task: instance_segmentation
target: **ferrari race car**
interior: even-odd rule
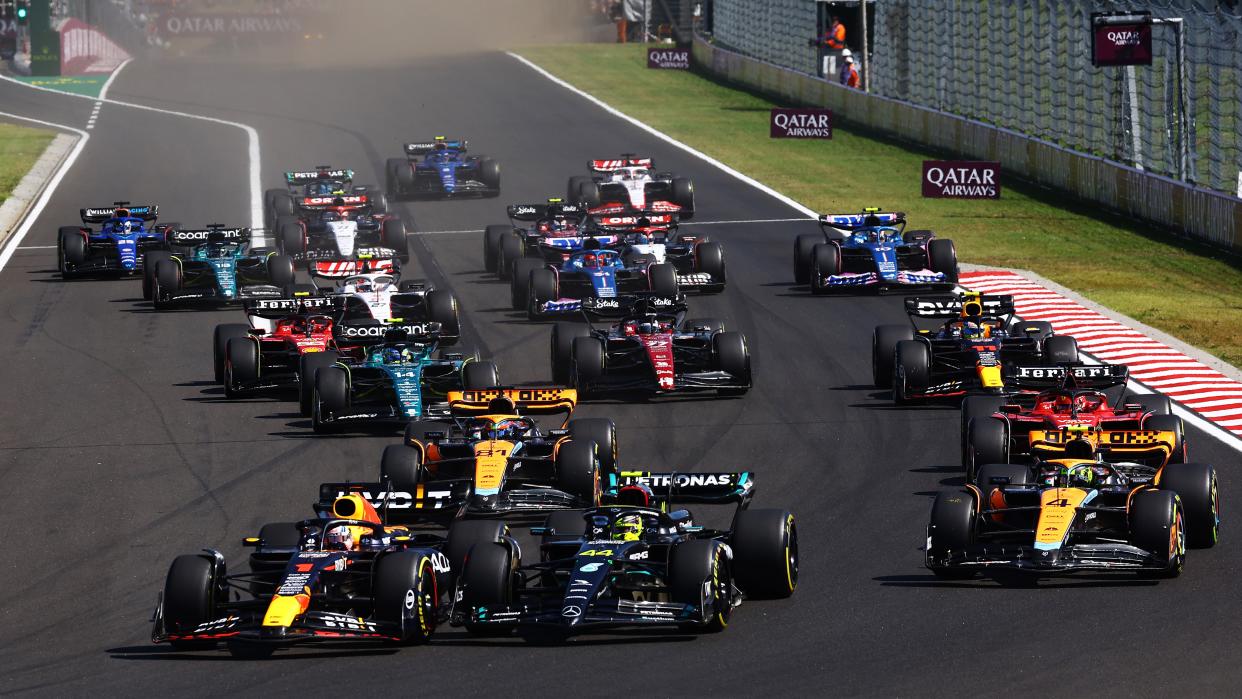
[[[57,243],[58,269],[62,277],[67,279],[87,274],[115,273],[132,274],[143,271],[145,252],[168,249],[167,235],[177,224],[155,225],[159,208],[154,205],[132,206],[127,202],[116,202],[112,207],[81,208],[80,215],[83,225],[59,227]],[[99,224],[98,231],[91,228],[91,224]]]
[[[755,482],[749,473],[664,473],[623,472],[610,492],[612,505],[575,512],[555,512],[531,532],[542,536],[538,560],[525,560],[512,538],[477,544],[471,549],[458,578],[458,600],[450,621],[474,633],[493,634],[509,630],[547,641],[601,629],[645,627],[674,627],[693,632],[716,632],[725,629],[733,611],[744,599],[785,598],[793,594],[798,580],[799,555],[795,518],[789,511],[773,509],[748,510]],[[669,509],[669,503],[736,503],[737,509],[730,530],[709,529],[698,524],[687,509]]]
[[[173,230],[166,233],[172,251],[151,250],[145,254],[144,273],[144,296],[151,299],[156,310],[164,310],[192,303],[230,303],[262,298],[281,298],[286,288],[296,283],[292,258],[267,249],[251,247],[251,230],[247,228],[226,228],[218,224],[211,224],[204,230]]]
[[[369,320],[377,323],[390,322],[439,322],[440,344],[453,345],[460,336],[459,305],[452,291],[437,289],[424,279],[400,280],[400,265],[393,259],[376,258],[347,261],[317,261],[311,263],[309,272],[317,294],[335,298],[335,317],[338,322],[359,325],[365,324]],[[384,331],[376,329],[374,337],[380,337]],[[329,281],[328,285],[320,286],[321,281]]]
[[[985,296],[974,292],[953,296],[905,298],[905,309],[911,320],[911,325],[884,325],[875,327],[872,350],[873,380],[878,387],[892,387],[894,401],[900,404],[925,399],[957,397],[980,392],[1001,395],[1007,392],[1004,367],[1070,365],[1079,363],[1077,342],[1073,337],[1054,335],[1050,324],[1043,321],[1015,321],[1012,296]],[[917,320],[945,320],[938,328],[920,328]]]
[[[484,264],[487,271],[497,273],[501,279],[510,281],[515,263],[526,256],[541,260],[561,259],[566,255],[582,248],[584,240],[592,234],[588,231],[586,210],[582,205],[566,203],[553,197],[545,204],[514,204],[506,208],[511,223],[487,226],[484,233]],[[596,236],[599,243],[606,247],[619,241],[618,236]]]
[[[172,563],[154,613],[152,640],[182,650],[208,649],[224,642],[232,653],[245,657],[266,657],[278,649],[309,642],[370,642],[425,643],[452,612],[455,571],[462,566],[466,552],[475,546],[504,540],[508,530],[501,521],[454,521],[445,534],[411,526],[423,523],[423,512],[414,493],[384,492],[382,484],[322,484],[315,517],[294,523],[279,522],[263,525],[258,536],[243,540],[252,549],[248,573],[229,573],[223,554],[214,550],[179,556]]]
[[[823,215],[819,217],[822,234],[801,234],[795,239],[794,260],[795,282],[809,285],[813,294],[872,289],[879,291],[952,290],[958,281],[959,271],[955,248],[952,240],[935,238],[930,230],[905,231],[905,213],[883,213],[875,208],[868,208],[861,214]]]
[[[650,297],[638,302],[636,312],[605,329],[573,323],[556,323],[551,334],[551,361],[554,380],[575,387],[581,399],[613,392],[634,391],[653,391],[659,393],[682,393],[713,390],[720,395],[743,395],[750,389],[752,380],[750,357],[744,334],[724,330],[724,322],[714,319],[685,320],[686,306],[683,300],[672,298]]]
[[[584,313],[598,317],[615,317],[625,314],[637,300],[645,296],[675,298],[680,295],[676,271],[671,263],[654,263],[644,259],[628,263],[619,251],[599,248],[596,239],[588,239],[583,250],[571,254],[561,264],[550,264],[530,258],[521,258],[515,266],[511,286],[511,303],[515,310],[525,309],[530,319],[535,320],[561,315],[580,315]]]
[[[346,169],[334,169],[329,166],[319,166],[313,171],[294,171],[284,173],[286,187],[282,189],[270,189],[265,191],[264,197],[266,229],[278,236],[282,219],[295,219],[318,211],[338,198],[365,197],[365,202],[374,213],[385,213],[387,209],[387,198],[376,186],[353,184],[354,171]]]
[[[603,494],[603,480],[616,475],[618,462],[615,426],[610,419],[568,419],[554,429],[543,430],[531,415],[571,414],[576,404],[575,390],[557,387],[502,387],[450,393],[451,419],[411,421],[406,428],[404,444],[387,446],[381,462],[381,479],[394,490],[422,492],[424,497],[437,503],[432,507],[471,516],[518,515],[557,509],[573,509],[598,505]]]
[[[695,212],[694,187],[691,179],[656,170],[653,159],[636,157],[632,154],[623,154],[621,158],[615,159],[593,160],[589,162],[590,176],[570,176],[567,186],[567,201],[584,202],[590,209],[608,204],[618,204],[642,210],[657,202],[670,202],[680,207],[680,217],[685,220],[692,218]]]
[[[985,464],[979,470],[978,485],[942,490],[934,501],[926,534],[925,565],[939,577],[964,578],[995,569],[1017,570],[1039,576],[1086,571],[1131,571],[1160,576],[1176,577],[1183,569],[1187,546],[1210,548],[1216,543],[1220,521],[1216,470],[1207,464],[1167,464],[1158,468],[1138,463],[1108,463],[1089,457],[1092,449],[1085,445],[1079,455],[1024,464]]]
[[[406,158],[389,158],[386,164],[387,193],[395,199],[460,197],[468,195],[494,197],[500,194],[500,164],[488,157],[467,155],[468,142],[464,140],[448,140],[443,137],[437,137],[431,142],[405,143]]]
[[[298,387],[299,369],[304,355],[324,352],[334,348],[334,325],[331,315],[334,304],[331,298],[308,295],[289,298],[263,299],[246,302],[245,307],[248,324],[218,324],[213,333],[213,365],[215,380],[223,385],[228,398],[277,389]]]
[[[708,293],[718,293],[724,290],[726,279],[725,259],[722,245],[707,238],[683,233],[678,226],[679,208],[674,205],[662,206],[658,203],[643,211],[620,205],[604,206],[590,211],[590,220],[596,232],[621,236],[618,246],[629,262],[670,263],[676,268],[678,284],[684,290],[693,290]]]

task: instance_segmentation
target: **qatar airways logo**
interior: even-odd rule
[[[773,108],[770,112],[770,138],[832,139],[832,111],[827,109],[799,108]]]
[[[922,188],[923,196],[930,198],[999,199],[1001,190],[999,179],[1000,164],[996,162],[954,161],[923,161]]]
[[[647,67],[654,69],[665,69],[688,70],[690,66],[690,49],[673,49],[652,47],[647,50]]]

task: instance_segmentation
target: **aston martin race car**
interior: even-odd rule
[[[500,165],[493,158],[467,154],[468,141],[460,139],[450,140],[439,136],[430,142],[405,143],[404,147],[406,158],[388,158],[386,165],[387,192],[395,199],[424,198],[447,198],[471,195],[475,196],[494,197],[500,194]]]
[[[298,262],[307,262],[317,260],[345,260],[372,257],[395,257],[403,261],[409,259],[406,229],[402,219],[394,215],[375,212],[372,194],[364,193],[345,196],[321,197],[307,197],[299,200],[301,215],[282,217],[277,226],[275,239],[279,248]]]
[[[550,355],[554,380],[574,386],[581,398],[621,392],[685,393],[710,390],[722,395],[743,395],[750,389],[752,380],[749,350],[743,333],[724,330],[724,322],[714,319],[686,320],[686,305],[683,299],[651,297],[639,301],[636,311],[610,327],[600,328],[574,323],[557,323],[552,330]]]
[[[296,283],[292,258],[270,250],[251,247],[251,230],[247,228],[227,228],[213,223],[204,230],[170,230],[166,236],[173,251],[150,251],[145,254],[144,286],[157,311],[193,304],[214,304],[240,302],[253,299],[282,297],[285,289]]]
[[[979,469],[978,485],[942,490],[934,502],[926,535],[925,565],[939,577],[965,578],[996,569],[1015,570],[1037,575],[1051,575],[1085,571],[1128,571],[1171,577],[1182,573],[1187,546],[1208,547],[1215,545],[1220,527],[1216,469],[1206,464],[1168,464],[1158,468],[1135,462],[1108,463],[1091,457],[1089,447],[1075,457],[1045,460],[1030,464],[986,464]]]
[[[253,548],[247,573],[229,573],[222,552],[211,550],[177,557],[172,563],[154,613],[152,640],[182,650],[213,648],[223,642],[232,653],[245,657],[267,657],[279,648],[313,642],[350,642],[425,643],[452,612],[455,568],[460,569],[467,551],[477,545],[504,540],[508,530],[503,523],[488,521],[455,521],[446,533],[434,533],[423,527],[424,513],[414,493],[385,492],[381,484],[329,483],[321,485],[316,517],[293,523],[280,522],[264,525],[258,536],[245,539],[244,545]]]
[[[892,387],[894,402],[901,403],[925,399],[961,397],[971,393],[1006,394],[1005,367],[1074,365],[1079,363],[1077,342],[1073,337],[1055,335],[1050,324],[1043,321],[1015,321],[1012,296],[984,296],[974,292],[952,296],[905,298],[905,309],[911,320],[911,325],[884,325],[876,327],[873,335],[872,358],[873,380],[878,387]],[[923,328],[918,322],[928,320],[945,320],[939,327]]]
[[[624,315],[639,298],[646,296],[675,298],[680,295],[676,271],[672,263],[653,263],[647,260],[636,260],[629,264],[620,252],[599,247],[594,239],[587,239],[585,249],[571,254],[561,264],[546,264],[530,258],[523,258],[515,265],[511,286],[511,303],[515,310],[526,310],[529,318],[535,320],[562,315],[588,315],[602,318]]]
[[[493,634],[510,630],[545,641],[596,630],[635,627],[672,627],[694,632],[716,632],[725,629],[735,608],[745,599],[788,598],[797,587],[799,563],[798,541],[794,515],[783,509],[748,510],[755,482],[749,473],[665,473],[623,472],[610,492],[612,505],[550,515],[543,526],[531,530],[541,537],[539,557],[526,557],[511,537],[475,545],[468,554],[458,579],[458,599],[450,621],[472,633]],[[669,508],[670,503],[737,503],[731,529],[710,529],[699,524],[689,510]]]
[[[362,324],[369,320],[377,323],[390,322],[435,322],[439,324],[439,341],[441,345],[453,345],[460,336],[459,306],[455,295],[449,290],[435,289],[431,283],[421,279],[400,280],[400,266],[392,259],[375,258],[346,261],[317,261],[311,263],[309,272],[317,294],[335,298],[334,317],[339,323]]]
[[[495,272],[504,280],[510,280],[517,260],[528,257],[538,260],[557,260],[582,248],[584,240],[592,235],[586,224],[586,211],[583,206],[553,198],[542,204],[514,204],[506,208],[511,223],[487,226],[484,233],[484,265],[488,272]],[[619,241],[617,236],[602,235],[595,238],[605,248]]]
[[[347,169],[335,169],[329,166],[318,166],[315,170],[284,172],[285,188],[265,190],[264,200],[266,229],[273,235],[279,235],[282,219],[296,219],[318,211],[338,198],[365,197],[365,202],[374,213],[385,213],[387,209],[386,195],[375,186],[353,184],[354,171]]]
[[[627,261],[634,263],[672,263],[677,272],[678,284],[683,290],[717,294],[725,289],[726,269],[722,245],[706,237],[684,233],[678,225],[681,208],[674,205],[662,206],[658,203],[643,210],[621,205],[609,205],[590,210],[590,224],[598,234],[620,235],[620,242],[613,245],[622,251]]]
[[[882,212],[875,208],[867,208],[860,214],[820,215],[822,234],[801,234],[795,239],[794,260],[795,282],[809,285],[813,294],[870,290],[881,291],[952,290],[958,281],[959,271],[955,247],[951,240],[936,238],[930,230],[905,231],[905,214]]]
[[[620,158],[589,161],[590,176],[570,176],[567,186],[567,197],[569,201],[584,202],[590,209],[608,204],[618,204],[642,210],[657,202],[669,202],[680,207],[680,217],[688,221],[695,214],[694,185],[689,178],[675,176],[671,173],[656,171],[653,159],[636,157],[632,154],[623,154]]]
[[[158,213],[157,205],[132,206],[127,202],[115,202],[112,206],[80,209],[80,215],[83,225],[61,227],[58,232],[57,247],[58,269],[62,277],[67,279],[87,274],[133,274],[143,271],[145,252],[168,249],[167,232],[176,228],[177,224],[155,225]],[[97,230],[90,227],[95,224],[100,225]]]
[[[529,386],[520,388],[506,387],[450,393],[451,419],[411,421],[406,428],[404,444],[387,446],[383,454],[380,480],[390,483],[392,490],[419,491],[429,500],[435,500],[434,509],[446,509],[462,515],[479,516],[519,515],[558,509],[573,509],[598,505],[603,494],[603,480],[617,475],[618,454],[614,424],[608,419],[567,419],[555,428],[546,430],[531,416],[571,414],[577,402],[574,389]]]

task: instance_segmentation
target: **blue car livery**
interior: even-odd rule
[[[959,277],[955,247],[950,239],[936,239],[933,232],[925,230],[905,231],[905,215],[899,212],[889,213],[867,208],[862,214],[821,215],[819,221],[824,233],[800,235],[795,244],[795,275],[798,281],[809,283],[812,293],[819,294],[863,289],[888,290],[932,289],[945,290],[954,288]]]
[[[159,208],[154,205],[131,206],[126,202],[118,202],[112,206],[80,209],[80,215],[84,225],[60,227],[58,237],[58,268],[64,279],[86,274],[134,274],[142,271],[145,252],[152,250],[168,249],[167,236],[172,226],[155,224]],[[90,224],[100,224],[98,229],[92,229]]]
[[[591,247],[573,252],[563,262],[532,270],[524,280],[516,273],[513,281],[515,302],[522,298],[521,287],[525,284],[528,315],[532,320],[558,315],[587,313],[597,317],[614,317],[626,314],[638,299],[649,296],[678,297],[676,270],[668,263],[630,265],[620,251],[596,247],[598,243],[590,241]]]
[[[456,197],[465,195],[495,197],[500,194],[500,177],[499,164],[491,158],[467,155],[468,145],[465,140],[436,137],[433,141],[404,144],[406,158],[388,159],[386,167],[388,196],[398,199],[421,197]]]

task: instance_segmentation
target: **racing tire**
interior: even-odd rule
[[[276,188],[278,189],[268,189],[264,191],[264,206],[265,212],[271,212],[275,198],[279,196],[288,196],[288,190]]]
[[[1174,444],[1167,461],[1170,464],[1185,464],[1187,457],[1187,447],[1185,439],[1184,423],[1181,418],[1175,415],[1149,415],[1142,423],[1143,430],[1169,431],[1174,433]]]
[[[162,601],[164,629],[168,632],[183,632],[191,630],[214,619],[216,583],[212,561],[205,556],[191,554],[178,556],[171,565],[166,579]],[[193,641],[172,641],[173,648],[190,649],[215,644]]]
[[[570,384],[578,391],[580,401],[589,398],[593,389],[592,382],[600,380],[604,376],[606,369],[606,352],[603,343],[597,337],[575,337],[572,344],[572,353],[573,359]]]
[[[556,452],[555,461],[558,488],[579,498],[589,507],[599,506],[601,494],[601,466],[598,447],[593,440],[585,439],[576,440],[572,439],[561,443]]]
[[[1157,577],[1173,578],[1181,574],[1184,567],[1186,544],[1186,524],[1182,502],[1175,490],[1147,489],[1134,494],[1130,500],[1128,516],[1130,535],[1134,545],[1153,554],[1165,562],[1165,568],[1156,573]]]
[[[410,198],[414,193],[415,180],[413,167],[408,160],[391,159],[400,164],[393,171],[395,190],[394,198],[401,199]]]
[[[719,632],[727,627],[733,605],[731,589],[733,585],[729,556],[721,542],[705,539],[685,541],[673,547],[669,555],[668,572],[671,601],[686,604],[691,604],[704,609],[709,619],[703,624],[687,624],[682,628],[703,632]],[[708,590],[707,600],[703,595]]]
[[[902,235],[903,242],[908,245],[917,244],[923,241],[929,240],[935,237],[934,231],[925,229],[907,230]]]
[[[1057,335],[1047,338],[1043,344],[1043,352],[1045,364],[1051,366],[1079,364],[1079,350],[1077,340],[1070,336]]]
[[[271,200],[271,210],[274,220],[279,221],[280,217],[296,216],[296,208],[294,204],[292,196],[287,192],[278,190]]]
[[[830,293],[832,287],[823,282],[825,277],[839,275],[842,263],[840,246],[835,243],[822,243],[815,246],[812,252],[811,270],[809,278],[809,283],[812,294],[819,295]]]
[[[484,606],[507,606],[514,598],[512,553],[508,546],[497,543],[477,544],[468,551],[459,577],[462,594],[461,602],[466,611],[467,619],[474,608]],[[491,624],[478,624],[467,621],[464,628],[472,635],[489,635],[494,632]]]
[[[398,179],[398,169],[402,167],[409,168],[409,161],[405,158],[388,158],[385,162],[385,189],[389,198],[398,201],[402,199],[406,194],[401,188]]]
[[[678,215],[681,220],[689,220],[693,218],[695,210],[694,186],[692,180],[682,177],[677,177],[672,179],[671,186],[671,194],[673,202],[682,208]]]
[[[337,367],[326,367],[316,373],[312,415],[312,425],[315,433],[325,433],[331,431],[332,425],[324,420],[324,416],[348,409],[349,405],[349,380],[345,371]]]
[[[227,398],[239,398],[242,394],[238,387],[240,382],[252,382],[258,379],[260,370],[260,359],[259,342],[249,337],[229,339],[226,350],[227,358],[224,371],[224,390]]]
[[[388,213],[388,198],[385,191],[380,190],[379,186],[367,186],[362,187],[368,200],[372,213],[377,214],[384,214]]]
[[[180,264],[174,259],[159,260],[156,266],[152,291],[152,300],[154,307],[158,310],[163,310],[172,306],[174,302],[171,298],[164,298],[165,294],[179,290],[182,281]]]
[[[464,390],[478,390],[494,388],[500,385],[499,371],[497,366],[494,362],[490,361],[474,361],[463,364],[462,369],[462,382]]]
[[[489,189],[483,196],[492,197],[500,196],[501,176],[499,163],[490,158],[483,158],[479,164],[479,180]]]
[[[620,475],[619,448],[616,433],[616,426],[613,420],[608,418],[580,418],[569,421],[568,426],[570,440],[586,440],[593,441],[597,447],[597,454],[602,472]]]
[[[706,293],[718,293],[724,290],[726,281],[726,268],[723,247],[719,242],[703,242],[695,245],[695,270],[701,274],[710,274],[713,283],[701,289]]]
[[[602,197],[598,183],[590,179],[579,186],[578,198],[579,202],[585,204],[587,208],[595,208],[600,206],[602,202]]]
[[[966,451],[964,457],[966,482],[976,484],[980,465],[996,463],[1003,464],[1009,462],[1010,440],[1008,425],[1004,421],[989,417],[974,418],[967,426]]]
[[[582,511],[558,511],[550,513],[543,523],[544,528],[553,532],[543,534],[540,541],[541,549],[547,545],[570,542],[576,542],[587,534],[587,524]]]
[[[332,366],[338,361],[339,357],[335,351],[318,352],[302,354],[299,358],[298,376],[299,380],[299,412],[304,417],[311,417],[313,409],[315,380],[317,372],[323,368]]]
[[[267,268],[270,284],[283,289],[297,284],[294,263],[291,257],[282,254],[267,257]]]
[[[1211,465],[1200,463],[1167,464],[1161,471],[1158,488],[1176,492],[1181,500],[1186,522],[1186,539],[1189,546],[1195,548],[1211,548],[1217,543],[1219,535],[1219,490],[1216,471]]]
[[[591,337],[589,328],[581,324],[558,322],[552,328],[550,347],[550,360],[553,382],[562,385],[569,385],[572,378],[573,352],[573,344],[576,338],[583,337]]]
[[[307,238],[305,229],[302,223],[293,217],[282,217],[277,226],[277,234],[276,238],[277,246],[284,255],[292,255],[306,252],[307,246]]]
[[[801,234],[796,237],[794,247],[794,278],[796,284],[809,284],[811,277],[813,251],[816,246],[825,243],[825,237],[820,234]]]
[[[960,429],[959,434],[963,469],[967,468],[966,456],[967,452],[967,436],[968,428],[972,420],[988,418],[997,411],[1008,401],[1007,397],[986,395],[965,396],[960,408]]]
[[[1162,394],[1147,394],[1143,395],[1132,396],[1126,401],[1141,405],[1144,410],[1155,415],[1170,415],[1173,413],[1172,402],[1169,396]]]
[[[487,225],[484,232],[484,243],[483,247],[484,267],[487,272],[495,273],[497,271],[498,255],[502,238],[513,231],[512,227],[508,225]]]
[[[373,617],[378,621],[397,624],[401,630],[400,643],[404,645],[425,644],[431,639],[440,616],[435,566],[430,556],[424,551],[406,550],[382,555],[377,562],[373,578]]]
[[[440,323],[441,327],[439,344],[443,346],[450,346],[457,343],[460,338],[460,324],[459,305],[455,296],[451,291],[444,289],[433,289],[425,294],[425,301],[428,318],[432,321]]]
[[[390,444],[385,447],[381,455],[380,474],[380,483],[387,483],[389,488],[395,492],[413,493],[424,480],[425,472],[422,461],[422,452],[418,449],[402,444]]]
[[[155,269],[161,260],[171,259],[172,253],[168,251],[160,250],[155,250],[144,253],[143,274],[143,283],[142,288],[144,300],[152,300],[155,283]]]
[[[949,239],[933,239],[928,242],[927,251],[929,268],[934,272],[944,273],[946,282],[957,284],[959,280],[959,267],[954,242]]]
[[[789,511],[772,509],[743,510],[738,513],[730,540],[733,553],[733,572],[740,588],[750,599],[779,599],[791,596],[797,586],[799,566],[797,532],[794,517]]]
[[[71,278],[77,275],[69,267],[86,261],[88,254],[88,246],[87,239],[80,228],[73,226],[59,227],[58,238],[58,265],[62,278]]]
[[[927,533],[927,547],[926,554],[928,566],[937,577],[945,579],[966,579],[974,576],[975,571],[968,568],[945,567],[934,563],[951,552],[964,551],[975,543],[978,506],[973,492],[964,489],[940,490],[933,503]]]
[[[705,332],[712,336],[727,329],[725,321],[715,318],[696,318],[684,322],[682,326],[683,330],[689,332]]]
[[[213,332],[213,375],[216,383],[224,383],[224,369],[228,356],[227,351],[230,340],[234,338],[243,338],[249,336],[249,326],[245,324],[221,324],[216,326]]]
[[[512,231],[507,235],[501,238],[497,267],[497,272],[501,279],[508,281],[512,279],[515,262],[525,256],[524,244],[518,233]]]
[[[1011,327],[1011,332],[1016,335],[1028,337],[1033,339],[1038,343],[1042,344],[1043,341],[1052,336],[1054,331],[1050,322],[1046,321],[1017,321]]]
[[[581,190],[584,183],[591,181],[591,178],[586,176],[571,176],[568,180],[566,191],[566,202],[572,204],[581,201]]]
[[[284,522],[263,524],[259,532],[259,538],[264,549],[273,548],[297,548],[301,542],[301,532],[296,523]]]
[[[501,520],[469,520],[459,519],[453,521],[449,528],[444,552],[449,560],[452,574],[456,576],[462,572],[467,557],[474,547],[501,543],[508,532],[507,525]]]
[[[386,218],[381,223],[381,242],[383,246],[394,249],[399,260],[404,263],[409,261],[409,255],[407,231],[403,220],[399,218]]]
[[[553,270],[545,268],[537,268],[528,273],[528,298],[525,305],[530,320],[539,320],[542,316],[540,310],[541,304],[555,300],[558,296],[558,279],[556,274]]]
[[[736,331],[728,331],[715,334],[712,339],[714,361],[718,369],[727,373],[736,380],[739,385],[718,389],[718,394],[724,396],[729,395],[736,396],[743,395],[749,390],[752,381],[750,353],[744,335]]]
[[[511,268],[510,277],[511,308],[516,311],[526,310],[530,301],[531,275],[534,271],[539,270],[544,264],[538,259],[522,257],[515,260]]]
[[[676,271],[674,265],[670,263],[651,264],[647,269],[649,288],[655,295],[672,298],[676,298],[678,294],[678,287]]]
[[[913,328],[908,325],[881,325],[874,328],[873,335],[872,356],[873,384],[881,388],[891,388],[894,371],[894,366],[896,351],[896,346],[899,342],[913,340],[914,336]]]
[[[930,350],[925,343],[915,340],[899,341],[896,346],[892,387],[894,403],[907,404],[914,400],[911,395],[925,390],[928,386],[930,371]]]

